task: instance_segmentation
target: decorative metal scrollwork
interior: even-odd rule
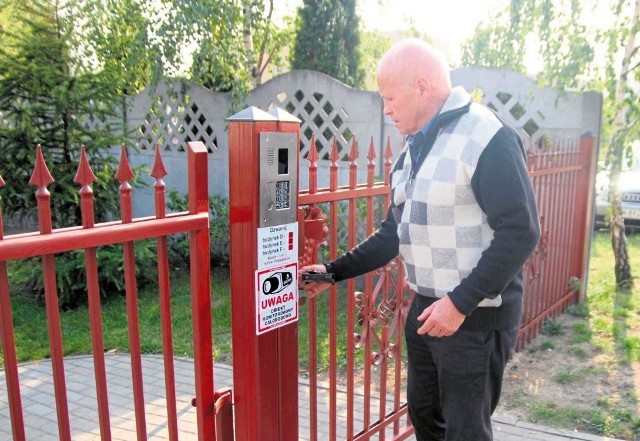
[[[361,333],[354,333],[354,344],[356,349],[360,349],[368,342],[376,348],[371,350],[370,363],[377,366],[381,364],[385,358],[395,358],[398,354],[398,347],[394,342],[403,331],[408,310],[411,303],[413,294],[407,296],[406,293],[411,291],[407,290],[404,275],[396,259],[384,268],[377,271],[378,278],[372,293],[358,291],[354,293],[356,322],[361,329]]]
[[[304,240],[299,260],[300,266],[309,265],[316,262],[318,258],[318,250],[321,245],[325,244],[328,233],[328,228],[326,224],[326,217],[320,208],[314,205],[304,206]]]
[[[538,245],[524,265],[524,271],[527,277],[530,282],[538,281],[541,276],[542,268],[543,264],[547,257],[549,242],[549,230],[545,228],[545,220],[544,216],[540,216],[541,237]]]

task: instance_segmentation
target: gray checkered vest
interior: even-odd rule
[[[431,149],[412,180],[410,176],[412,164],[406,143],[392,174],[391,182],[393,203],[402,210],[396,210],[396,218],[400,243],[399,252],[404,263],[408,283],[411,289],[424,296],[441,298],[458,285],[470,273],[493,238],[493,231],[488,224],[486,216],[475,199],[471,184],[480,156],[492,138],[503,125],[490,110],[473,102],[467,113],[442,127]],[[463,88],[455,88],[440,114],[468,104],[471,98]],[[500,306],[503,300],[499,296],[493,299],[485,299],[478,306]]]

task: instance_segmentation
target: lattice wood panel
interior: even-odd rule
[[[545,142],[542,138],[543,134],[541,128],[544,124],[545,116],[541,111],[534,109],[531,103],[524,102],[512,94],[506,91],[500,91],[494,94],[487,95],[484,90],[480,88],[476,88],[471,93],[474,99],[492,109],[499,115],[503,116],[508,116],[512,125],[516,127],[521,127],[531,138],[534,143]]]
[[[218,148],[218,135],[210,121],[207,110],[192,97],[188,94],[176,94],[169,90],[170,93],[159,93],[154,96],[148,112],[137,130],[137,144],[141,150],[153,150],[158,143],[163,151],[182,152],[189,141],[201,141],[206,147],[210,154]]]
[[[316,148],[320,159],[328,159],[335,136],[340,157],[339,160],[347,160],[351,141],[354,135],[348,126],[349,115],[343,107],[334,106],[328,96],[318,92],[306,92],[298,89],[291,97],[285,92],[279,92],[269,104],[268,108],[281,107],[301,120],[301,151],[305,158],[309,150],[312,135],[316,133]]]

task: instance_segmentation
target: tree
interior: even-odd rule
[[[632,141],[640,138],[640,128],[638,124],[640,91],[636,88],[640,77],[640,50],[636,38],[640,25],[638,19],[640,0],[618,0],[612,10],[605,14],[600,10],[596,12],[597,7],[604,8],[603,2],[568,0],[520,0],[512,1],[508,9],[490,20],[490,24],[481,24],[472,39],[465,44],[463,50],[463,64],[504,67],[524,72],[524,55],[530,47],[527,43],[531,41],[539,43],[537,50],[544,67],[538,77],[540,83],[564,90],[571,88],[596,88],[604,91],[604,118],[601,139],[606,148],[606,159],[610,166],[610,189],[612,246],[615,256],[615,271],[617,284],[622,290],[630,289],[633,281],[621,208],[621,196],[615,184],[631,147]],[[608,28],[598,29],[586,24],[582,18],[590,15],[610,15],[615,18],[615,23]],[[606,53],[606,61],[598,63],[596,55],[600,50]]]
[[[362,86],[364,82],[364,72],[360,65],[360,55],[358,49],[360,38],[358,26],[359,20],[355,11],[355,0],[304,0],[303,5],[298,11],[297,33],[291,61],[292,69],[310,69],[323,72],[349,85],[356,87]]]
[[[285,17],[283,26],[278,26],[273,22],[274,0],[265,1],[261,0],[243,0],[243,27],[244,45],[252,88],[262,83],[263,76],[269,67],[281,68],[285,63],[283,49],[293,40],[294,34],[293,22],[289,17]]]
[[[84,54],[80,60],[92,67],[103,71],[103,75],[110,80],[116,94],[123,96],[132,96],[140,92],[157,78],[156,68],[160,58],[157,47],[151,40],[151,20],[144,15],[148,9],[147,3],[140,0],[85,0],[80,3],[79,13],[83,18],[84,26],[82,30]]]
[[[0,148],[4,154],[0,171],[7,185],[3,188],[4,212],[9,215],[33,217],[35,210],[35,199],[32,192],[25,191],[35,160],[35,145],[41,144],[46,156],[48,166],[56,181],[49,187],[52,194],[52,212],[58,226],[76,225],[79,219],[78,186],[73,181],[76,171],[81,144],[85,144],[94,172],[99,178],[96,184],[96,215],[100,220],[117,211],[118,195],[115,188],[109,188],[116,165],[115,160],[108,152],[108,148],[123,141],[119,126],[118,100],[109,81],[99,72],[95,73],[83,67],[74,57],[75,38],[73,32],[75,4],[71,1],[64,2],[64,6],[46,1],[36,0],[29,2],[15,2],[10,13],[13,25],[6,27],[0,37],[0,113],[5,121],[0,127]]]
[[[391,38],[384,35],[377,31],[362,31],[361,38],[360,51],[362,56],[361,61],[361,65],[366,73],[365,80],[363,86],[365,89],[375,91],[377,88],[375,77],[378,63],[382,56],[388,51],[391,46]]]
[[[151,23],[153,32],[157,37],[157,48],[166,73],[171,76],[176,74],[175,66],[182,65],[194,46],[193,59],[187,72],[192,80],[215,91],[224,92],[232,91],[236,98],[241,98],[251,86],[259,84],[265,71],[268,67],[282,62],[281,51],[292,32],[289,27],[280,28],[272,22],[273,0],[210,0],[202,2],[194,2],[187,0],[160,0],[160,6]]]

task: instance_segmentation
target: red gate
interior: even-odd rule
[[[402,274],[402,266],[395,262],[386,268],[331,288],[326,309],[318,307],[326,293],[308,302],[309,330],[309,440],[367,440],[374,436],[378,439],[402,440],[414,433],[407,418],[406,398],[404,394],[403,343],[403,322],[411,299]],[[549,148],[529,148],[528,166],[538,201],[542,230],[542,240],[525,266],[526,287],[524,313],[518,344],[519,349],[539,333],[545,320],[558,315],[580,300],[586,286],[588,252],[590,241],[595,164],[595,139],[589,135],[577,140],[565,141]],[[391,151],[388,141],[384,157],[384,181],[375,181],[374,174],[375,146],[371,143],[368,153],[368,170],[366,183],[358,183],[356,159],[359,153],[354,139],[350,150],[349,185],[338,186],[338,153],[335,140],[330,157],[329,188],[317,188],[317,152],[312,148],[308,156],[309,188],[299,194],[299,204],[305,207],[305,213],[300,219],[306,239],[301,265],[336,259],[339,249],[348,250],[372,232],[389,202],[389,176],[391,165]],[[324,314],[329,323],[329,360],[318,360],[317,349],[327,343],[317,331],[319,314]],[[326,214],[328,229],[327,253],[324,259],[318,253],[319,245],[326,239],[321,228]],[[328,381],[330,401],[326,404],[317,389],[322,380]],[[319,427],[320,415],[328,411],[329,427]],[[341,316],[346,321],[346,327],[337,326]],[[328,364],[328,376],[318,366]]]
[[[55,269],[55,254],[84,249],[97,401],[101,440],[112,440],[106,379],[96,252],[98,247],[115,243],[123,244],[123,252],[133,396],[137,437],[139,441],[147,440],[140,339],[137,304],[137,288],[135,275],[134,244],[137,240],[156,238],[158,253],[158,282],[161,310],[167,420],[170,441],[178,441],[178,429],[173,359],[167,235],[189,232],[191,256],[190,265],[191,279],[196,408],[198,440],[232,441],[231,392],[227,390],[214,394],[210,296],[207,150],[201,142],[188,143],[189,212],[167,214],[165,208],[165,188],[163,177],[167,175],[158,149],[151,174],[155,181],[155,217],[133,219],[130,182],[134,177],[123,145],[118,172],[121,221],[94,224],[92,183],[96,181],[83,149],[75,181],[80,185],[82,227],[53,229],[48,185],[54,181],[46,166],[42,151],[38,145],[36,164],[30,183],[35,186],[38,210],[39,233],[18,234],[4,237],[1,211],[0,216],[0,334],[4,356],[11,421],[14,441],[25,441],[25,435],[7,266],[8,261],[41,256],[53,376],[59,440],[71,441],[71,436]],[[0,178],[0,187],[5,184]]]

